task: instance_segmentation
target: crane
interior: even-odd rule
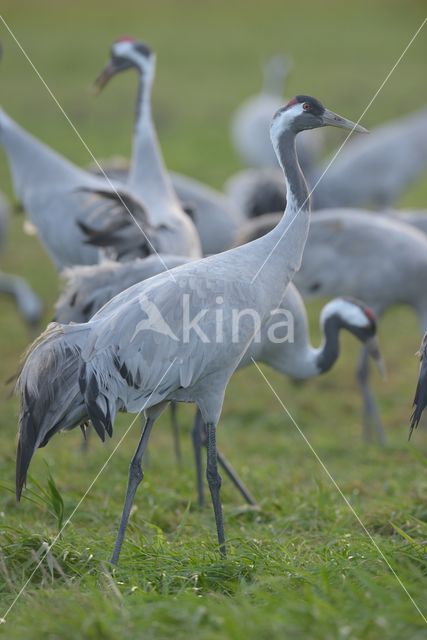
[[[427,109],[425,108],[375,127],[368,138],[354,140],[341,150],[332,163],[330,157],[308,174],[310,187],[315,187],[312,196],[313,209],[353,207],[367,207],[384,211],[390,211],[404,192],[427,169]],[[246,218],[282,210],[286,203],[284,187],[277,168],[272,167],[261,170],[253,169],[240,171],[227,180],[224,186],[225,193]]]
[[[352,296],[364,300],[379,318],[391,307],[401,304],[411,306],[417,315],[423,332],[427,324],[427,296],[423,284],[427,274],[427,242],[425,234],[395,217],[349,209],[332,209],[317,212],[313,216],[301,269],[295,276],[294,281],[304,299],[317,297]],[[385,443],[385,436],[376,404],[369,385],[369,374],[366,353],[362,351],[357,375],[364,403],[364,438],[372,441],[375,432],[380,443]],[[249,222],[239,235],[238,244],[248,242],[269,232],[277,222],[280,214],[270,214]]]
[[[381,125],[372,130],[368,140],[354,140],[341,150],[335,161],[329,166],[329,159],[318,169],[319,176],[326,172],[313,193],[313,204],[316,209],[335,207],[367,207],[385,210],[393,208],[401,195],[427,168],[427,107]]]
[[[0,109],[0,142],[4,147],[10,167],[15,192],[37,230],[38,237],[58,270],[77,264],[93,264],[99,262],[99,249],[86,242],[85,227],[97,229],[103,225],[114,225],[126,215],[133,225],[138,216],[138,231],[148,252],[166,252],[173,243],[175,254],[201,256],[197,233],[188,216],[177,207],[169,220],[167,209],[162,211],[162,219],[156,218],[157,212],[148,208],[138,192],[133,191],[126,185],[115,186],[103,176],[97,176],[76,166],[58,153],[39,141],[16,123],[4,111]],[[149,113],[150,106],[146,104],[145,114]],[[167,202],[167,197],[163,195],[163,203]]]
[[[338,298],[328,303],[321,312],[320,321],[323,338],[322,345],[316,349],[310,344],[306,311],[301,297],[295,286],[290,283],[276,313],[262,330],[260,340],[251,345],[238,365],[238,369],[252,364],[253,360],[266,363],[281,373],[296,379],[306,379],[327,372],[334,364],[339,355],[339,333],[341,329],[347,330],[368,346],[368,351],[381,367],[379,351],[375,340],[376,324],[374,314],[359,301]],[[188,263],[190,259],[173,256],[151,256],[123,263],[105,261],[99,265],[73,267],[63,273],[66,285],[55,307],[55,321],[66,324],[70,322],[86,322],[111,299],[129,287],[169,269]],[[200,445],[204,438],[204,432],[200,425],[200,413],[194,423],[193,438],[197,471],[197,483],[200,506],[204,504],[201,476],[201,462]],[[254,500],[223,455],[218,452],[218,461],[247,501],[252,504]],[[179,429],[174,409],[171,414],[176,458],[180,461]],[[283,318],[283,324],[278,326],[278,318]],[[276,341],[270,340],[274,333]]]
[[[128,163],[121,162],[117,167],[117,162],[103,163],[103,170],[114,180],[128,184],[134,183],[143,197],[148,184],[149,191],[153,192],[153,188],[162,189],[171,196],[176,193],[183,207],[189,206],[192,211],[191,217],[199,235],[204,255],[214,254],[229,248],[233,243],[237,228],[242,219],[238,211],[224,195],[192,178],[173,172],[167,174],[160,155],[154,127],[150,117],[139,117],[134,135],[134,148],[133,161],[130,172]],[[154,53],[148,54],[143,58],[139,55],[141,51],[152,51],[145,44],[128,37],[113,44],[111,61],[96,82],[100,91],[114,75],[131,67],[135,67],[138,71],[140,88],[137,100],[137,114],[142,114],[146,108],[147,94],[150,90],[154,75]],[[135,230],[129,226],[128,230],[132,235]],[[145,151],[149,141],[149,154]],[[154,155],[156,162],[149,162]],[[148,163],[151,171],[146,171]]]
[[[129,173],[126,178],[125,186],[129,192],[138,196],[144,204],[144,208],[149,225],[161,236],[161,253],[198,257],[202,256],[199,238],[195,227],[189,216],[182,208],[165,167],[152,118],[151,100],[152,86],[154,82],[156,58],[154,53],[149,46],[130,37],[126,36],[118,39],[112,45],[109,61],[94,83],[100,92],[114,76],[129,69],[137,70],[139,78],[139,87],[136,107],[135,130],[133,141],[133,155]],[[121,210],[118,215],[122,222],[120,236],[128,235],[132,238],[137,237],[146,248],[146,240],[139,231],[131,217]],[[116,220],[108,224],[116,227]]]
[[[0,292],[12,296],[18,309],[34,338],[34,333],[37,329],[43,313],[43,304],[39,297],[33,290],[25,279],[19,276],[0,271]],[[0,248],[2,249],[6,239],[9,214],[9,207],[5,197],[0,192]]]
[[[287,100],[283,98],[283,85],[293,65],[292,59],[282,54],[277,54],[270,57],[265,63],[263,69],[263,83],[261,91],[257,94],[246,99],[237,109],[232,118],[231,125],[231,138],[236,151],[246,166],[262,169],[267,168],[279,168],[276,156],[270,142],[269,135],[269,126],[272,114]],[[302,132],[297,141],[297,151],[299,161],[305,175],[309,177],[323,145],[321,132],[310,133]]]
[[[16,494],[20,498],[30,462],[35,450],[45,445],[59,429],[69,430],[90,419],[101,440],[113,433],[113,424],[118,411],[145,413],[146,420],[137,449],[130,465],[127,491],[120,525],[111,561],[117,564],[136,490],[143,477],[141,460],[155,422],[170,401],[196,403],[207,429],[207,478],[212,500],[220,552],[225,555],[225,539],[220,492],[221,480],[217,465],[216,431],[228,382],[245,353],[280,301],[299,266],[309,229],[310,211],[307,187],[296,157],[295,138],[300,131],[329,125],[364,132],[364,128],[327,110],[316,98],[299,94],[275,113],[271,125],[271,140],[286,178],[288,187],[286,211],[273,231],[252,243],[178,267],[137,284],[116,296],[86,323],[65,325],[52,323],[29,351],[17,383],[21,404],[16,473]]]
[[[305,380],[328,372],[334,365],[339,356],[339,335],[341,330],[346,330],[367,347],[367,352],[375,361],[382,373],[384,369],[376,336],[377,325],[375,315],[363,302],[350,298],[336,298],[327,303],[322,309],[320,315],[320,323],[323,340],[318,348],[313,347],[310,342],[306,310],[302,298],[294,284],[290,283],[276,313],[263,328],[258,342],[252,344],[243,357],[238,366],[239,370],[250,365],[255,361],[265,363],[280,373],[296,380]],[[206,444],[206,435],[201,414],[197,410],[193,428],[192,435],[196,466],[196,477],[199,506],[204,506],[204,496],[201,459],[201,446]],[[253,499],[231,467],[230,475],[225,465],[224,469],[247,502],[253,505]],[[274,333],[275,341],[271,339]]]

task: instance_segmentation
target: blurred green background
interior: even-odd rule
[[[130,457],[138,437],[136,425],[14,607],[0,633],[9,638],[242,638],[379,638],[427,638],[424,621],[372,545],[255,369],[239,373],[229,385],[218,446],[229,456],[262,505],[260,513],[247,512],[225,480],[223,487],[226,530],[231,541],[228,561],[220,561],[215,550],[212,512],[200,513],[194,504],[193,474],[188,427],[192,413],[187,406],[180,413],[184,427],[185,467],[180,471],[174,464],[166,417],[153,434],[149,469],[140,491],[120,567],[113,576],[106,567],[120,512]],[[129,157],[137,79],[132,73],[121,75],[96,99],[90,85],[107,59],[112,40],[127,33],[147,41],[157,52],[157,74],[154,91],[155,117],[167,166],[218,187],[240,166],[229,141],[229,118],[240,101],[259,90],[261,64],[272,52],[290,53],[296,62],[284,94],[310,93],[344,116],[357,119],[426,15],[425,1],[375,0],[370,2],[245,0],[107,2],[2,0],[3,17],[98,160],[117,154]],[[421,608],[425,605],[425,542],[427,534],[426,434],[420,430],[408,445],[407,426],[417,374],[415,352],[421,337],[412,311],[397,308],[381,322],[380,337],[389,373],[386,383],[373,378],[391,445],[383,452],[360,443],[360,402],[353,373],[358,348],[350,338],[343,339],[343,357],[330,375],[298,387],[266,369],[267,375]],[[56,534],[58,498],[48,483],[46,460],[68,516],[132,418],[124,416],[118,420],[113,443],[94,442],[86,456],[79,454],[79,433],[60,435],[34,458],[29,494],[36,501],[14,505],[13,488],[17,404],[5,386],[1,392],[0,597],[4,611],[33,569],[35,553]],[[2,107],[28,130],[78,164],[87,165],[91,159],[4,26],[0,25],[4,54],[0,67]],[[427,36],[424,28],[362,121],[369,128],[427,104],[426,62]],[[59,290],[58,278],[36,240],[22,233],[23,216],[13,216],[8,245],[0,260],[1,269],[24,275],[45,301],[47,322]],[[0,297],[0,381],[12,376],[29,337],[9,300]],[[401,206],[426,208],[427,175],[405,194]],[[13,200],[7,163],[0,155],[0,187]],[[313,341],[319,340],[318,317],[320,302],[308,305]],[[343,140],[339,132],[329,132],[329,150]]]

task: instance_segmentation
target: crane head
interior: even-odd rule
[[[334,299],[323,308],[321,315],[321,322],[324,327],[330,322],[335,322],[337,329],[344,329],[351,333],[361,342],[366,346],[369,355],[375,362],[382,376],[385,377],[385,369],[384,362],[381,355],[378,341],[376,336],[377,332],[377,319],[374,312],[362,302],[354,298],[346,297]]]
[[[152,50],[145,43],[139,42],[129,36],[125,36],[116,40],[112,45],[110,59],[95,81],[95,86],[98,92],[102,90],[112,77],[118,73],[133,68],[137,69],[144,73],[152,73],[155,61],[155,56]]]
[[[283,107],[278,110],[274,116],[272,121],[270,130],[272,139],[276,139],[282,135],[286,130],[291,130],[295,133],[305,130],[329,126],[348,129],[361,133],[369,133],[366,129],[358,124],[340,116],[324,107],[320,101],[313,97],[306,95],[298,95],[293,98]]]

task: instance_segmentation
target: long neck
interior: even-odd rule
[[[264,71],[262,89],[262,93],[268,94],[274,96],[281,98],[283,94],[284,77],[280,74],[274,73],[268,68]]]
[[[279,138],[273,141],[277,156],[284,173],[287,185],[287,205],[283,216],[277,226],[268,234],[258,241],[262,259],[264,265],[260,272],[264,279],[271,280],[272,274],[278,282],[283,282],[283,292],[294,274],[301,266],[303,252],[309,229],[310,205],[308,189],[302,172],[298,162],[295,145],[295,132],[288,130],[281,134]],[[268,256],[267,261],[265,251]]]
[[[139,86],[137,102],[132,163],[127,185],[142,198],[149,214],[153,217],[153,222],[158,223],[164,222],[170,219],[171,212],[177,207],[178,203],[171,181],[165,167],[152,119],[151,108],[151,91],[154,72],[150,73],[141,69],[139,73]]]
[[[318,367],[319,373],[324,373],[332,368],[339,355],[339,338],[340,324],[338,318],[332,316],[326,320],[323,328],[324,336],[323,342],[321,346],[317,351],[316,358],[316,366]]]

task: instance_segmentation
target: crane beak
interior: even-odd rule
[[[323,126],[332,126],[340,128],[349,129],[356,132],[363,133],[369,133],[369,131],[360,125],[353,122],[352,121],[342,117],[335,113],[327,109],[326,108],[322,116]]]
[[[104,68],[98,76],[94,82],[94,89],[96,94],[99,94],[112,77],[116,74],[118,70],[111,60]]]
[[[381,355],[378,341],[375,335],[366,341],[366,345],[369,355],[375,362],[382,377],[386,379],[386,370],[384,361]]]

